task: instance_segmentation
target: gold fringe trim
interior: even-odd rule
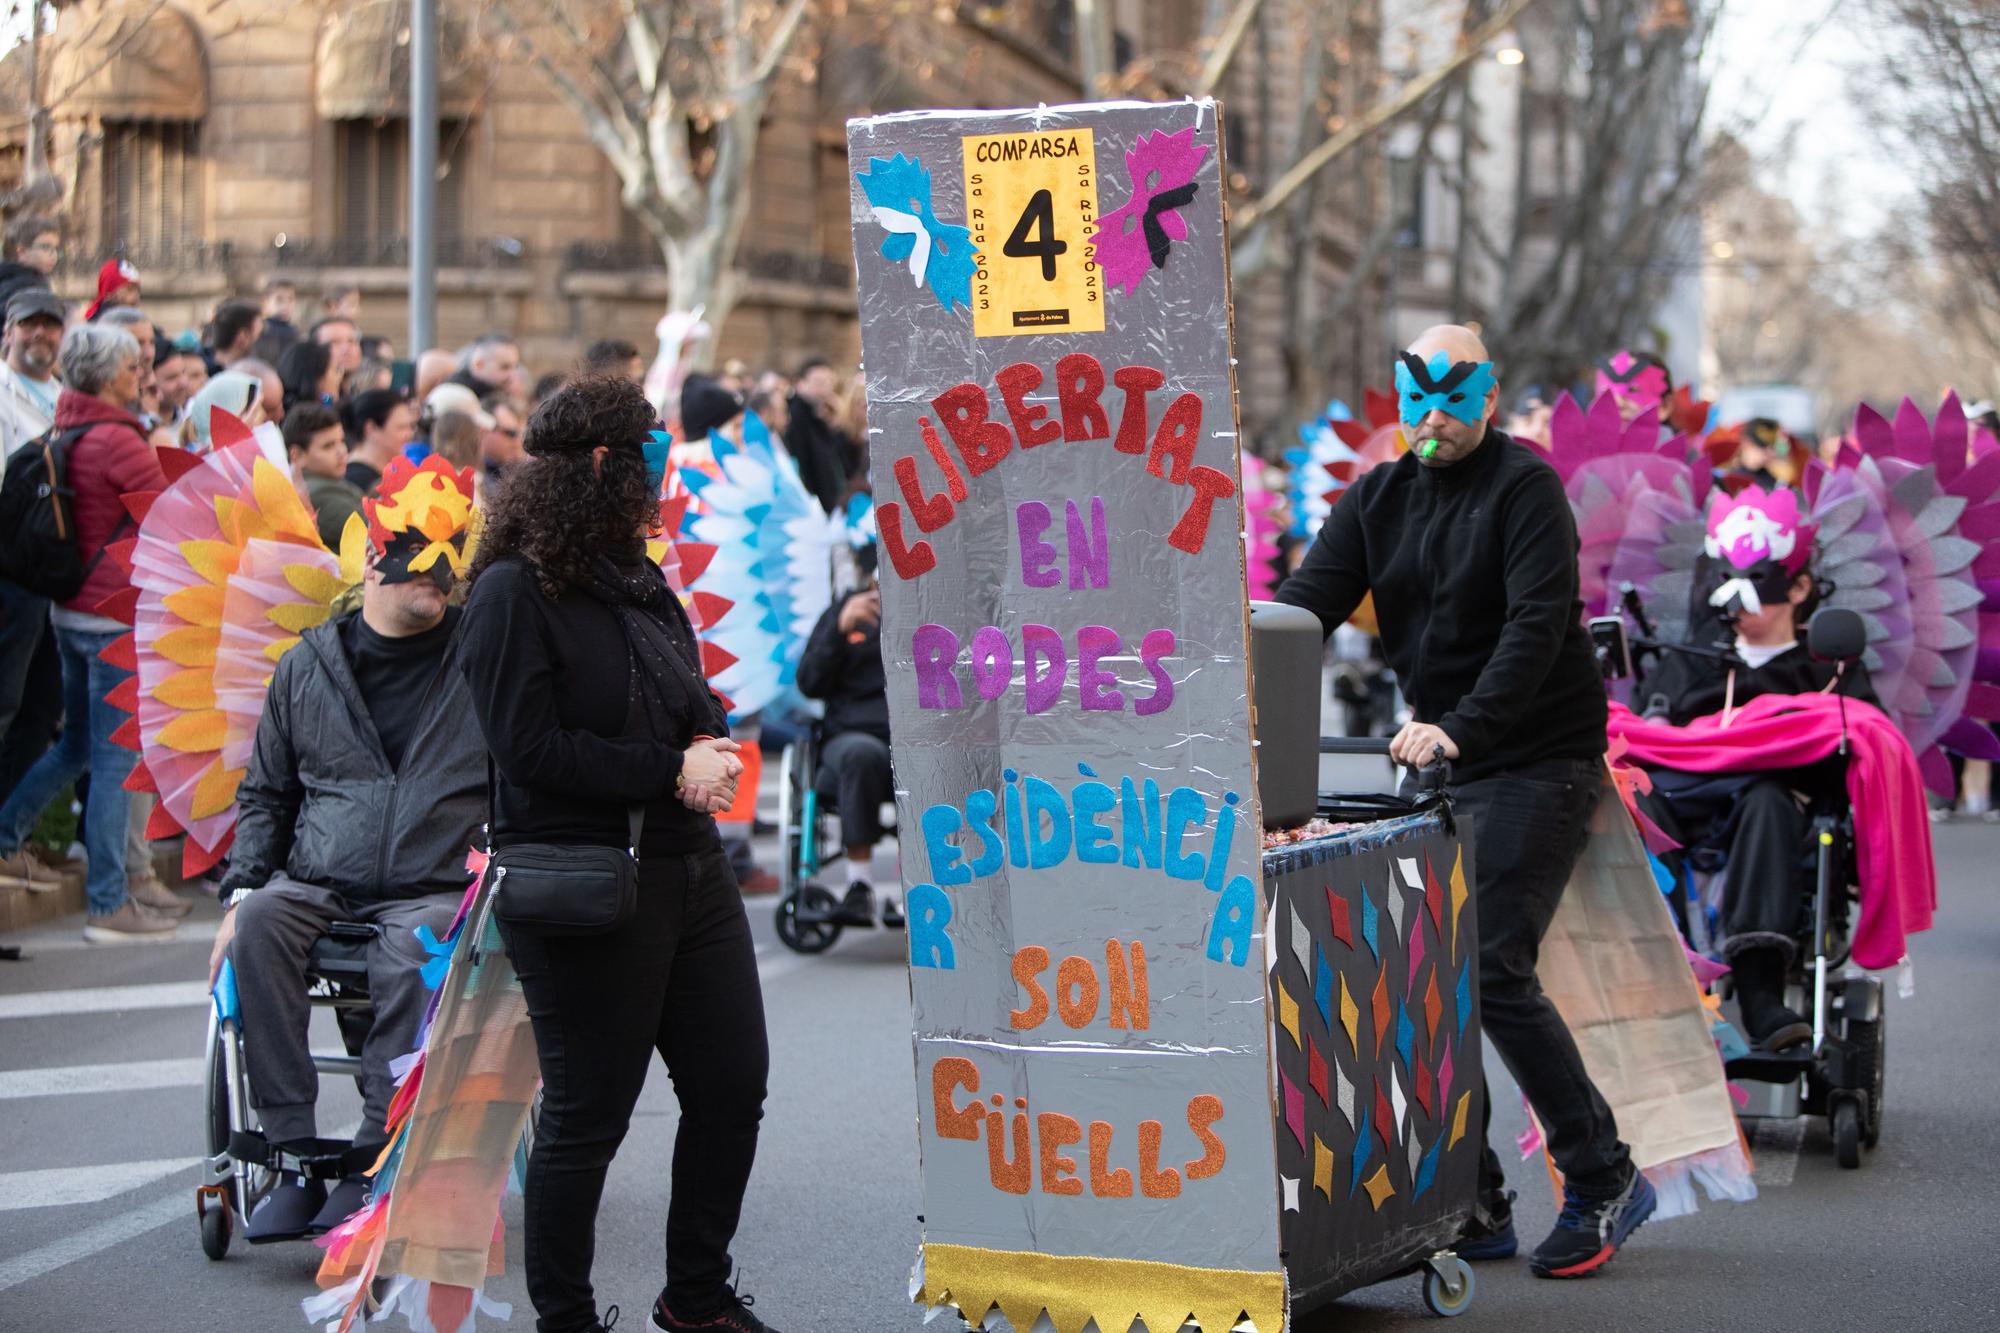
[[[1206,1333],[1227,1333],[1247,1315],[1260,1333],[1283,1333],[1287,1301],[1285,1273],[1196,1268],[1157,1262],[1002,1251],[927,1242],[922,1248],[925,1281],[913,1299],[922,1305],[954,1304],[975,1328],[996,1304],[1016,1330],[1028,1330],[1044,1310],[1058,1333],[1078,1333],[1094,1318],[1100,1333],[1127,1333],[1136,1318],[1156,1333],[1175,1330],[1191,1319]]]

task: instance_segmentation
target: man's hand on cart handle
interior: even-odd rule
[[[1442,729],[1434,725],[1412,721],[1404,725],[1390,743],[1389,754],[1395,762],[1419,769],[1427,767],[1440,755],[1446,760],[1457,760],[1460,756],[1458,747]]]

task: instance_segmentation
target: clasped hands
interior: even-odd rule
[[[1392,740],[1389,753],[1394,762],[1419,769],[1429,766],[1440,750],[1447,761],[1460,759],[1459,746],[1437,725],[1413,721],[1404,725]]]
[[[736,757],[741,745],[729,738],[698,737],[684,753],[679,794],[684,804],[696,813],[713,815],[729,809],[735,803],[738,777],[744,772],[744,763]]]

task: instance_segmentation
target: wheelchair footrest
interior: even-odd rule
[[[334,1181],[365,1172],[380,1155],[380,1145],[356,1146],[344,1140],[316,1139],[282,1146],[270,1143],[262,1134],[246,1131],[233,1131],[229,1140],[229,1155],[238,1161],[296,1174],[306,1179]]]

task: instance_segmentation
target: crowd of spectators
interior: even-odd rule
[[[165,330],[146,311],[141,275],[121,258],[103,264],[93,300],[80,310],[55,293],[51,280],[63,254],[58,224],[31,216],[8,226],[0,270],[0,451],[7,455],[66,426],[90,426],[69,449],[82,558],[130,535],[121,495],[165,484],[153,449],[211,450],[216,408],[239,418],[312,509],[322,539],[332,550],[398,455],[420,462],[433,451],[457,467],[475,467],[482,489],[496,485],[523,459],[524,428],[535,406],[577,376],[612,376],[647,385],[650,359],[633,342],[613,337],[591,343],[572,365],[530,369],[516,336],[489,331],[462,348],[398,349],[388,337],[368,331],[361,293],[352,286],[330,286],[308,307],[293,280],[274,275],[258,293],[219,300],[200,329]],[[97,656],[124,627],[95,611],[128,577],[116,562],[99,560],[79,597],[55,607],[0,578],[0,884],[50,892],[67,873],[85,874],[90,913],[85,938],[102,943],[170,938],[190,904],[156,877],[144,835],[153,797],[121,790],[135,756],[109,739],[127,716],[107,699],[130,674]],[[865,487],[865,401],[859,374],[844,384],[829,362],[815,357],[794,368],[757,370],[735,360],[676,384],[656,368],[650,389],[678,438],[700,440],[711,431],[740,441],[745,414],[753,414],[793,455],[805,486],[830,513]],[[46,806],[66,799],[83,808],[78,840],[65,856],[33,840]],[[773,877],[748,863],[747,840],[735,852],[738,875],[752,891],[773,886]]]

